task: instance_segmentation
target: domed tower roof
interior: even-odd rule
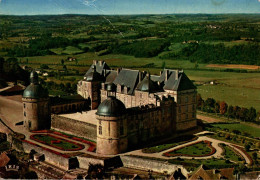
[[[101,81],[102,79],[101,75],[96,71],[96,66],[93,65],[92,67],[92,71],[88,73],[85,74],[84,79],[89,82],[96,81]]]
[[[101,116],[105,116],[114,117],[120,116],[124,114],[126,110],[125,105],[119,100],[112,96],[110,96],[99,105],[98,109],[96,114]]]
[[[48,94],[47,90],[44,89],[38,82],[38,76],[37,72],[33,71],[32,71],[30,75],[30,79],[31,83],[24,91],[23,96],[23,98],[30,98],[34,99],[43,98],[48,98]]]

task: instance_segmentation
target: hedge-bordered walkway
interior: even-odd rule
[[[183,144],[179,145],[169,149],[162,151],[158,153],[153,153],[149,154],[147,153],[143,153],[142,150],[138,150],[126,153],[124,154],[133,155],[143,156],[150,157],[164,159],[175,159],[179,157],[183,158],[184,159],[209,159],[213,157],[216,158],[223,158],[222,151],[223,153],[223,149],[218,145],[221,143],[223,143],[234,148],[237,152],[241,154],[245,160],[247,164],[251,164],[252,163],[251,160],[246,152],[242,150],[242,146],[241,148],[236,147],[238,146],[231,143],[218,140],[205,136],[200,136],[197,140],[193,141]],[[216,149],[215,153],[206,156],[198,157],[185,156],[181,156],[167,157],[163,155],[166,154],[177,149],[180,149],[198,142],[202,142],[200,141],[206,141],[211,142],[211,146]]]

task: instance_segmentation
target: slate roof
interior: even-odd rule
[[[157,83],[153,81],[148,77],[147,76],[137,85],[136,89],[141,91],[148,92],[155,92],[160,90],[160,89]]]
[[[234,179],[233,173],[234,169],[234,168],[217,169],[215,169],[207,170],[205,166],[201,165],[197,170],[193,172],[192,176],[189,178],[190,180],[204,179],[214,179],[218,180],[223,179]]]
[[[186,75],[184,72],[179,72],[178,75],[178,77],[176,77],[176,73],[172,73],[166,82],[165,81],[164,89],[168,90],[179,91],[187,90],[192,89],[196,89],[196,87],[192,82]]]
[[[117,71],[113,70],[107,70],[106,73],[106,78],[105,83],[112,83],[115,79],[117,76]]]
[[[97,65],[94,64],[93,63],[89,69],[86,74],[90,73],[91,72],[93,67],[95,66],[96,67],[96,71],[100,74],[102,75],[104,69],[110,70],[110,67],[106,64],[107,63],[103,61],[101,65],[100,65],[99,61],[95,64]]]
[[[139,70],[122,69],[115,79],[113,83],[117,85],[118,84],[122,85],[120,86],[125,86],[129,88],[128,94],[133,94],[134,91],[136,86],[137,86],[138,80],[139,82],[138,76],[139,78]]]
[[[174,70],[168,69],[164,69],[160,76],[152,75],[151,74],[149,83],[148,84],[148,80],[145,78],[142,79],[141,83],[139,83],[139,70],[123,69],[118,73],[117,71],[113,70],[110,69],[108,65],[104,62],[103,61],[101,65],[100,62],[96,62],[98,63],[93,63],[91,67],[87,72],[85,76],[90,73],[94,66],[95,69],[96,67],[96,72],[97,72],[103,77],[105,77],[104,81],[106,84],[113,83],[116,85],[120,84],[119,85],[127,87],[129,89],[127,94],[132,95],[133,95],[135,89],[144,91],[149,92],[153,92],[162,90],[166,90],[179,91],[191,89],[196,89],[196,87],[183,71]],[[160,87],[158,86],[158,82],[160,82]],[[168,74],[168,78],[166,78],[167,73]]]
[[[102,75],[96,71],[96,67],[94,66],[92,66],[91,69],[90,73],[89,71],[85,74],[84,78],[85,80],[90,82],[91,81],[102,81],[104,77],[100,76]]]

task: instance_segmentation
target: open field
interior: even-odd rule
[[[65,64],[68,71],[77,70],[75,77],[61,78],[48,77],[47,81],[53,81],[57,83],[75,83],[87,71],[93,60],[104,60],[113,69],[120,67],[137,69],[159,75],[163,67],[171,69],[183,69],[190,79],[198,85],[198,91],[204,99],[210,97],[220,101],[225,101],[230,105],[250,108],[252,106],[260,111],[260,96],[259,92],[260,86],[259,59],[260,46],[259,39],[259,24],[260,18],[259,14],[243,15],[174,15],[144,15],[122,16],[106,16],[113,23],[114,27],[109,24],[100,16],[70,15],[48,16],[0,16],[1,24],[6,31],[0,34],[0,55],[6,58],[17,57],[19,63],[34,68],[38,68],[43,64],[47,64],[52,72],[56,73],[64,68],[61,59],[65,60]],[[223,72],[230,68],[237,71],[243,70],[251,73]],[[70,62],[66,61],[70,57],[75,57],[78,61]],[[209,81],[216,81],[216,85],[209,85]],[[56,94],[63,93],[49,89]],[[4,26],[7,21],[10,26]],[[119,35],[118,30],[125,36]],[[30,28],[27,27],[30,22]]]
[[[217,127],[223,130],[225,129],[229,129],[230,133],[231,132],[234,130],[239,130],[241,132],[245,132],[252,135],[252,136],[256,137],[260,137],[259,125],[258,127],[254,127],[249,125],[237,123],[233,123],[235,124],[211,124],[212,126]]]
[[[231,64],[210,64],[205,67],[216,68],[225,68],[238,69],[242,69],[255,70],[259,70],[260,66],[252,65],[247,65]]]

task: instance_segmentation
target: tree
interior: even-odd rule
[[[197,61],[196,61],[194,65],[194,68],[197,69],[198,69],[199,65]]]
[[[223,100],[220,104],[220,114],[222,114],[222,115],[226,113],[227,111],[228,106],[226,102],[224,101]]]
[[[256,122],[260,122],[260,111],[258,111],[257,114],[257,116],[255,120]]]
[[[44,64],[41,64],[40,67],[42,69],[49,69],[48,65]]]
[[[248,117],[248,121],[256,121],[256,109],[252,107],[249,108],[251,109],[249,109],[247,117]]]
[[[201,109],[202,104],[203,102],[203,98],[202,100],[201,94],[198,93],[196,99],[197,97],[197,108],[200,109]]]
[[[250,144],[247,143],[247,145],[246,143],[244,147],[247,152],[249,151],[251,147]]]
[[[163,61],[162,64],[162,69],[165,69],[166,65],[165,61]]]
[[[231,118],[229,117],[234,118],[235,117],[234,112],[234,108],[231,104],[229,107],[228,105],[227,115],[228,113],[228,118]]]
[[[248,114],[248,109],[246,108],[241,108],[239,112],[239,119],[245,121],[249,118],[247,116]]]
[[[215,99],[211,98],[207,98],[205,102],[205,105],[210,107],[213,108],[214,108],[216,100],[215,102]]]
[[[220,104],[221,103],[217,102],[216,101],[214,109],[215,113],[219,113],[220,111]]]
[[[256,152],[255,151],[252,155],[254,160],[257,161],[258,156]]]
[[[0,72],[2,72],[5,59],[2,57],[0,57]]]
[[[239,115],[240,111],[241,108],[239,106],[235,106],[234,108],[234,112],[233,112],[235,116],[236,119],[239,119]]]

